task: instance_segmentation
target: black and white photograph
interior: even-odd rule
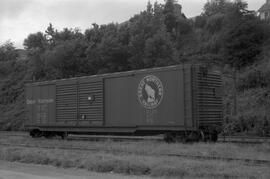
[[[270,0],[0,0],[0,179],[188,179],[270,179]]]

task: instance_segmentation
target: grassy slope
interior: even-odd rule
[[[225,114],[230,113],[228,117],[230,121],[230,126],[234,132],[248,133],[252,135],[258,135],[263,136],[270,135],[270,89],[270,62],[268,57],[270,57],[270,53],[268,54],[264,54],[265,59],[258,62],[240,71],[237,76],[238,76],[237,85],[238,90],[237,95],[237,107],[238,115],[235,117],[231,116],[233,109],[233,81],[227,79],[227,83],[225,86],[225,104],[229,102],[231,106],[223,106],[228,109]]]
[[[27,61],[22,61],[18,61],[10,62],[5,64],[1,64],[1,70],[5,72],[0,74],[0,87],[1,91],[0,92],[0,129],[5,130],[17,130],[23,128],[23,122],[25,118],[24,89],[24,84],[27,79],[29,79],[29,76],[27,72],[28,67],[27,66]]]

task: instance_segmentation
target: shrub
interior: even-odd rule
[[[269,136],[270,134],[270,118],[266,116],[259,116],[241,115],[238,117],[232,117],[230,122],[224,126],[224,130],[225,134],[232,135],[236,133],[241,133],[253,135],[264,136]]]
[[[254,67],[249,67],[246,71],[239,76],[237,85],[237,89],[240,91],[251,88],[255,88],[260,87],[260,88],[269,87],[270,83],[270,70],[266,68],[267,69],[262,69]]]

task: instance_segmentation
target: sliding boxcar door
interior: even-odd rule
[[[59,124],[73,125],[77,123],[77,85],[76,81],[71,81],[69,82],[62,82],[56,85],[56,123]]]
[[[78,115],[79,125],[84,126],[98,126],[103,125],[103,80],[101,79],[80,79],[79,83],[78,84]]]

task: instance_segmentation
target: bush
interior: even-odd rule
[[[195,19],[194,26],[197,28],[204,28],[205,25],[207,21],[207,16],[203,15],[199,15],[201,16],[197,16]]]
[[[239,76],[237,84],[237,89],[240,91],[251,88],[255,88],[260,87],[260,88],[269,87],[270,85],[270,70],[266,68],[262,69],[260,68],[262,67],[255,67],[251,66],[243,73]]]
[[[227,124],[224,126],[224,130],[225,134],[230,135],[232,135],[238,133],[246,134],[250,135],[265,136],[269,136],[270,134],[270,117],[264,116],[247,116],[241,115],[238,117],[231,118],[231,121]]]
[[[213,15],[208,18],[206,24],[206,28],[210,33],[214,33],[220,31],[222,29],[223,25],[223,23],[225,15],[221,13],[219,13],[214,15]]]

